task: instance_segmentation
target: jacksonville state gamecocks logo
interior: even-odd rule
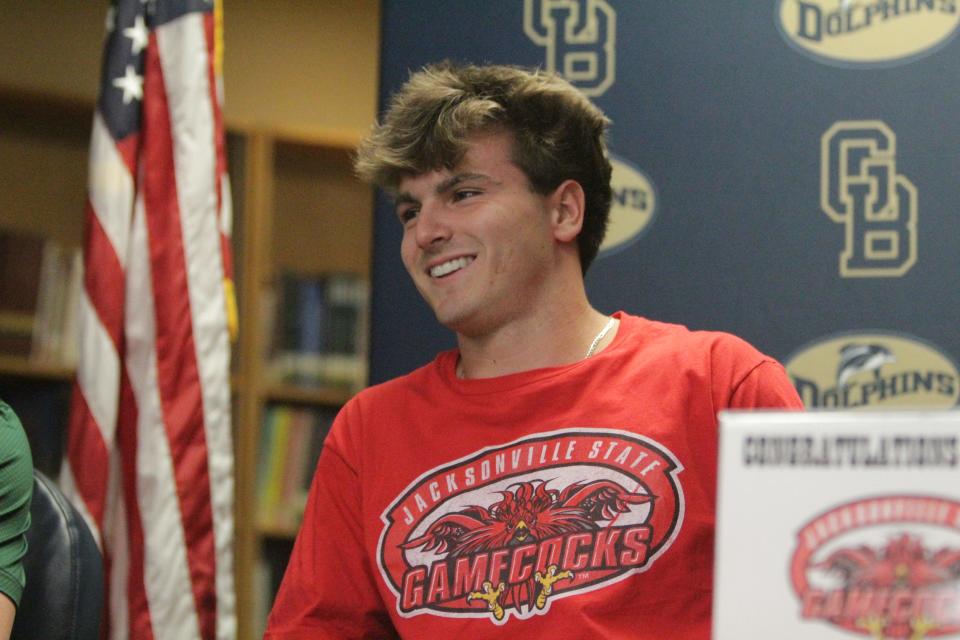
[[[406,617],[427,613],[447,617],[485,617],[497,624],[547,613],[552,601],[599,589],[648,568],[671,545],[683,522],[684,502],[677,476],[683,469],[673,455],[658,443],[627,432],[581,428],[540,434],[505,445],[487,449],[421,475],[384,512],[378,557],[381,574],[396,597],[399,615]]]
[[[877,639],[920,639],[960,635],[960,503],[942,498],[921,496],[881,496],[838,506],[815,518],[798,533],[798,545],[792,561],[792,582],[801,604],[801,616],[808,620],[822,620],[853,633]]]

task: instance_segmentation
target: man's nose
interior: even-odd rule
[[[416,237],[418,245],[425,250],[435,247],[450,239],[452,232],[447,215],[443,210],[442,206],[436,205],[429,206],[425,202],[421,207],[416,224]]]

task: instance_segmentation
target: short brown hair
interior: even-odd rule
[[[359,146],[355,167],[359,176],[393,194],[403,178],[441,168],[453,169],[467,152],[469,135],[499,127],[514,135],[513,162],[526,174],[534,191],[545,196],[567,179],[577,180],[587,195],[583,227],[577,239],[582,272],[586,271],[596,255],[605,234],[611,201],[611,169],[606,146],[606,130],[610,120],[578,90],[557,74],[511,66],[459,66],[446,62],[426,67],[412,75],[394,97],[382,121]]]

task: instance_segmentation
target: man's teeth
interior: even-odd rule
[[[473,261],[473,257],[460,257],[430,268],[429,272],[431,277],[442,277],[465,267]]]

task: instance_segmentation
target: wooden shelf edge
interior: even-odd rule
[[[25,357],[6,355],[0,354],[0,375],[6,375],[27,378],[58,381],[70,381],[75,377],[75,367],[60,364],[44,363],[38,363]]]
[[[271,402],[288,402],[298,404],[329,406],[340,406],[346,403],[356,393],[347,389],[322,387],[312,388],[286,384],[271,384],[264,387],[264,399]]]
[[[246,135],[262,133],[282,143],[290,143],[346,151],[353,151],[367,133],[361,130],[300,126],[276,125],[225,115],[224,122],[227,133]],[[91,118],[96,104],[96,97],[53,92],[30,87],[26,87],[0,82],[0,107],[30,110],[40,109],[47,112],[61,112],[72,117]]]
[[[320,146],[352,151],[357,147],[365,135],[363,131],[300,128],[274,127],[268,128],[268,132],[278,141],[295,143],[312,146]]]
[[[257,531],[261,537],[274,539],[294,541],[299,531],[299,525],[293,526],[282,525],[274,523],[257,522]]]
[[[38,106],[60,108],[64,110],[91,114],[95,104],[95,98],[85,95],[72,94],[65,92],[58,92],[6,83],[0,83],[0,103],[8,105],[22,105],[28,108],[32,108]]]
[[[366,132],[356,130],[313,127],[281,126],[262,123],[235,117],[225,116],[225,126],[228,132],[242,135],[263,134],[281,143],[289,143],[307,146],[315,146],[334,150],[351,151],[355,150],[364,136]]]

